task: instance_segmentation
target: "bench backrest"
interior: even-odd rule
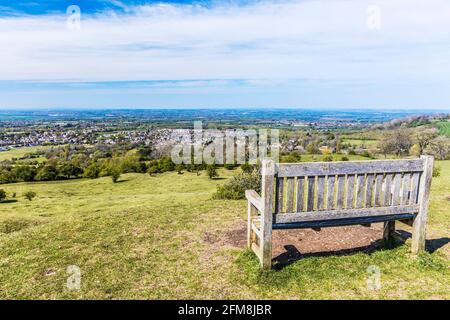
[[[424,171],[430,171],[429,164],[433,157],[423,156],[419,159],[330,162],[283,164],[276,164],[274,173],[272,177],[275,183],[262,183],[274,189],[264,191],[274,193],[273,201],[274,223],[286,223],[316,219],[336,219],[350,217],[411,213],[415,213],[419,211],[420,194],[427,184],[423,182]],[[270,179],[268,175],[262,179]]]

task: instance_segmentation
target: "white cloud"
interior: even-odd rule
[[[262,79],[266,80],[293,79],[324,79],[328,81],[382,79],[448,78],[450,74],[450,2],[446,0],[386,0],[370,1],[360,0],[272,1],[256,2],[247,6],[229,5],[217,5],[210,8],[198,6],[152,5],[129,7],[119,1],[111,0],[118,6],[126,10],[127,14],[115,14],[111,11],[94,15],[82,15],[82,29],[77,31],[66,29],[66,17],[53,15],[0,18],[0,80],[47,80],[104,81],[198,79]],[[366,7],[375,4],[381,8],[381,29],[377,31],[368,29]]]

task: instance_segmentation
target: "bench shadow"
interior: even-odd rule
[[[369,244],[369,245],[340,250],[316,252],[312,253],[306,253],[302,254],[294,245],[285,245],[284,247],[286,251],[272,259],[274,270],[280,270],[301,259],[312,257],[341,256],[347,256],[361,253],[370,254],[378,250],[387,249],[393,249],[403,245],[406,240],[411,237],[411,233],[401,230],[396,230],[396,231],[401,239],[397,239],[386,243],[382,239],[376,240]],[[450,238],[446,237],[441,238],[426,240],[426,250],[431,253],[432,253],[450,242]]]
[[[15,199],[7,199],[9,200],[4,200],[0,201],[0,204],[7,203],[14,203],[19,201]]]
[[[450,243],[450,238],[448,237],[441,237],[443,238],[431,239],[427,239],[425,243],[425,248],[427,252],[432,253],[433,253],[447,244]],[[402,230],[396,230],[396,231],[400,237],[404,239],[404,241],[403,242],[412,237],[412,235],[410,232]]]

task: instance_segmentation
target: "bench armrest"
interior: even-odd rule
[[[260,212],[262,212],[263,205],[262,200],[262,198],[258,195],[256,191],[252,190],[246,190],[245,192],[245,196],[248,201]]]

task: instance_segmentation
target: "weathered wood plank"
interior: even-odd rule
[[[337,178],[337,185],[336,204],[336,209],[341,209],[343,208],[344,196],[345,178],[345,176],[343,175],[339,175]]]
[[[261,197],[259,196],[255,190],[246,190],[245,192],[245,196],[248,201],[259,211],[261,212],[263,209],[263,205]]]
[[[253,206],[251,202],[249,200],[248,203],[248,211],[247,230],[247,247],[250,248],[251,248],[252,244],[252,215],[253,211],[252,208]],[[247,195],[247,190],[246,193]]]
[[[386,174],[386,175],[384,179],[384,187],[383,204],[384,206],[388,206],[391,204],[392,196],[392,191],[393,183],[392,185],[393,175],[391,174]]]
[[[369,208],[351,209],[344,209],[318,212],[314,211],[298,213],[287,213],[275,215],[275,223],[289,223],[305,221],[312,221],[336,219],[341,219],[361,217],[380,216],[402,214],[416,214],[419,210],[419,205],[409,205],[405,206],[376,207]]]
[[[433,165],[434,159],[430,156],[421,156],[421,158],[424,162],[424,170],[420,182],[419,193],[418,195],[419,211],[413,223],[412,234],[411,251],[413,255],[419,254],[425,250],[426,232],[426,228],[428,212],[429,198],[431,186],[433,170]]]
[[[317,210],[323,210],[325,207],[325,176],[319,176],[317,179]],[[291,212],[293,211],[289,211],[287,212]]]
[[[307,199],[307,211],[312,211],[314,207],[314,197],[315,183],[315,179],[317,179],[313,176],[314,177],[308,177]]]
[[[366,184],[366,190],[365,203],[365,207],[371,207],[373,206],[373,202],[372,200],[373,196],[374,184],[375,177],[373,174],[369,174],[367,175]]]
[[[359,174],[361,175],[357,175],[356,196],[356,200],[355,207],[358,208],[362,208],[363,206],[364,197],[365,193],[365,175],[363,174]]]
[[[304,187],[305,183],[305,178],[303,177],[298,177],[297,180],[297,190],[296,199],[297,197],[296,206],[297,210],[295,211],[300,212],[305,211],[304,206],[304,196],[305,191]]]
[[[335,208],[334,199],[335,194],[334,191],[335,181],[335,177],[334,175],[332,176],[328,176],[327,179],[327,203],[326,207],[327,209],[331,209]]]
[[[275,203],[276,213],[282,213],[283,211],[283,202],[284,196],[283,198],[284,188],[284,178],[281,178],[277,177],[276,182],[276,189],[275,193],[276,193]]]
[[[411,187],[411,174],[409,173],[405,173],[403,177],[402,187],[402,191],[401,204],[404,205],[409,204],[409,200]]]
[[[272,237],[273,215],[273,210],[272,206],[274,202],[274,186],[275,164],[273,160],[263,160],[261,164],[262,174],[262,197],[263,209],[261,213],[261,229],[260,233],[261,235],[260,248],[261,252],[260,257],[261,266],[265,269],[270,269],[272,264]]]
[[[398,173],[397,173],[394,178],[393,187],[392,201],[391,204],[395,206],[401,205],[401,190],[402,174]]]
[[[361,161],[335,162],[325,162],[285,164],[277,164],[279,178],[280,177],[310,176],[358,174],[367,173],[384,173],[411,172],[419,172],[423,171],[423,161],[419,159],[406,159],[402,160],[383,160]]]
[[[252,231],[255,235],[256,237],[260,239],[261,237],[261,231],[256,225],[252,223],[251,226]]]
[[[251,247],[253,251],[257,256],[260,261],[262,260],[261,251],[260,247],[255,243],[254,244],[253,242]]]
[[[352,225],[356,225],[374,223],[389,221],[405,219],[410,219],[414,218],[415,214],[399,214],[397,215],[374,216],[368,217],[364,217],[341,219],[330,220],[314,221],[309,221],[289,223],[274,224],[272,229],[290,229],[313,228],[318,228],[331,227]]]
[[[286,203],[286,212],[292,212],[294,207],[294,183],[295,178],[291,177],[289,178],[287,178],[287,184]]]
[[[419,187],[421,178],[421,174],[419,173],[414,173],[412,174],[411,191],[409,200],[409,204],[414,204],[418,202]]]
[[[383,182],[383,174],[377,174],[375,178],[374,195],[374,205],[377,206],[381,206],[382,204],[382,198],[383,192],[382,188]]]
[[[347,178],[347,187],[346,204],[346,208],[349,209],[353,208],[354,198],[355,180],[355,175],[348,175]]]

